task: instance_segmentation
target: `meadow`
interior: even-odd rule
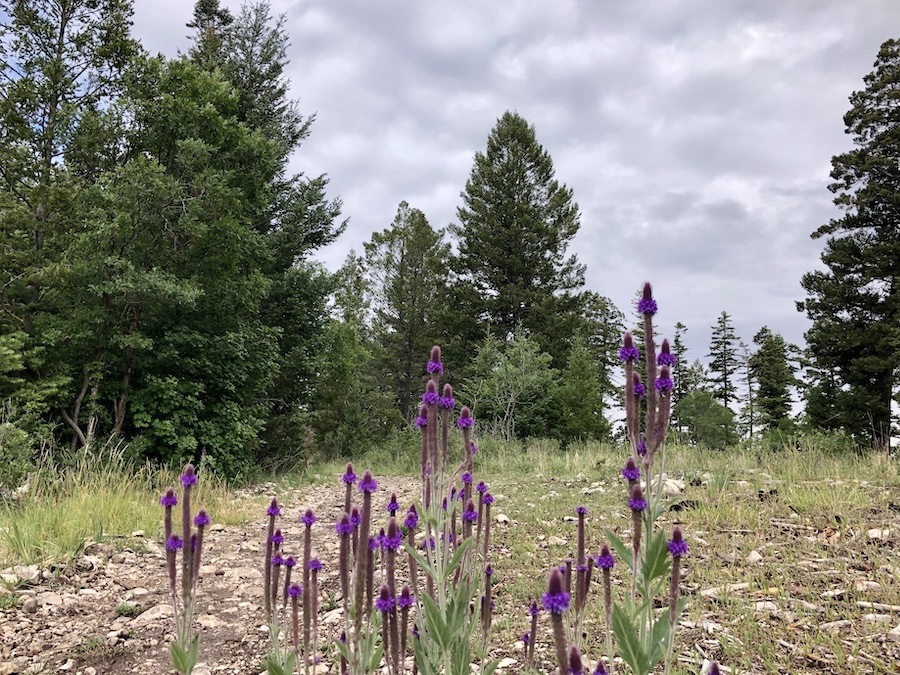
[[[885,455],[834,452],[826,437],[815,437],[773,451],[736,448],[716,453],[696,447],[672,446],[667,451],[667,507],[658,524],[667,529],[679,524],[690,549],[682,564],[681,592],[689,601],[677,629],[675,673],[699,673],[706,661],[716,659],[731,673],[896,673],[900,664],[900,479],[897,460]],[[528,628],[527,606],[546,589],[548,570],[576,554],[576,506],[587,507],[587,548],[592,555],[599,553],[606,529],[626,539],[631,523],[621,471],[626,455],[625,447],[596,443],[570,446],[565,452],[552,442],[499,443],[483,438],[475,462],[475,479],[487,481],[494,496],[491,552],[496,606],[491,644],[494,656],[518,661],[505,672],[522,672],[522,635]],[[5,505],[0,518],[0,568],[31,564],[52,572],[40,585],[65,584],[64,571],[97,541],[142,556],[162,539],[160,493],[177,481],[177,473],[127,465],[116,451],[85,455],[66,469],[44,468],[33,475],[28,491]],[[273,476],[260,487],[234,488],[203,474],[194,499],[239,540],[264,540],[260,525],[267,501],[275,494],[286,507],[310,504],[310,494],[317,494],[324,507],[338,498],[344,464],[335,461]],[[407,440],[354,459],[355,466],[415,491],[419,461],[415,435]],[[99,672],[142,672],[127,659],[140,649],[139,640],[115,651],[96,649],[58,656],[56,663],[72,658],[76,668],[99,662]],[[604,610],[595,577],[584,622],[584,650],[589,658],[602,652]],[[0,588],[0,610],[7,625],[13,624],[30,592],[25,584]],[[549,672],[554,665],[548,622],[541,620],[535,660],[540,672]],[[336,579],[322,585],[322,612],[333,609]],[[626,594],[621,568],[613,570],[613,594]],[[323,514],[317,537],[335,539],[332,525]],[[247,564],[263,566],[261,553],[246,553]],[[388,496],[380,491],[374,498],[380,515]],[[222,652],[205,657],[213,668]],[[159,569],[159,585],[165,585],[165,569]],[[334,655],[324,648],[326,663]],[[136,603],[135,613],[148,609]]]

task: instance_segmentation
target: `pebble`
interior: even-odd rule
[[[757,564],[762,562],[763,558],[762,554],[756,550],[752,550],[747,557],[747,562],[753,564]]]

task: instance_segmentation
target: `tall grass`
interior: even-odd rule
[[[27,491],[0,507],[0,567],[15,564],[47,564],[71,561],[89,541],[129,542],[132,532],[143,531],[147,537],[157,537],[161,527],[162,510],[152,507],[166,487],[177,485],[178,475],[175,471],[130,463],[125,458],[125,445],[107,445],[84,449],[63,466],[44,456],[29,478]],[[227,485],[213,476],[205,476],[196,493],[196,503],[205,505],[216,523],[237,524],[247,519],[243,505],[230,499]]]

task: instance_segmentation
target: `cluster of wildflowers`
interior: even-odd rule
[[[182,675],[187,675],[192,672],[199,658],[199,636],[193,636],[192,626],[205,528],[211,523],[205,510],[200,509],[192,521],[191,514],[191,493],[198,480],[193,464],[187,464],[180,478],[182,489],[181,537],[173,532],[172,511],[179,502],[174,490],[170,488],[160,499],[160,505],[164,507],[164,532],[167,568],[176,627],[176,640],[170,646],[170,656],[174,669]],[[181,578],[180,599],[177,579],[177,560],[181,556]]]

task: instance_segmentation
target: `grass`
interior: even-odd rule
[[[161,528],[162,510],[148,508],[166,488],[177,484],[178,476],[175,472],[151,468],[147,465],[135,466],[125,461],[121,447],[106,446],[93,450],[82,451],[70,465],[60,468],[44,460],[30,476],[28,491],[14,502],[0,505],[0,567],[16,564],[48,564],[72,561],[89,541],[130,543],[130,533],[141,530],[153,537]],[[225,483],[207,475],[200,481],[192,502],[205,507],[215,522],[226,524],[244,523],[249,515],[244,504],[233,500]]]

